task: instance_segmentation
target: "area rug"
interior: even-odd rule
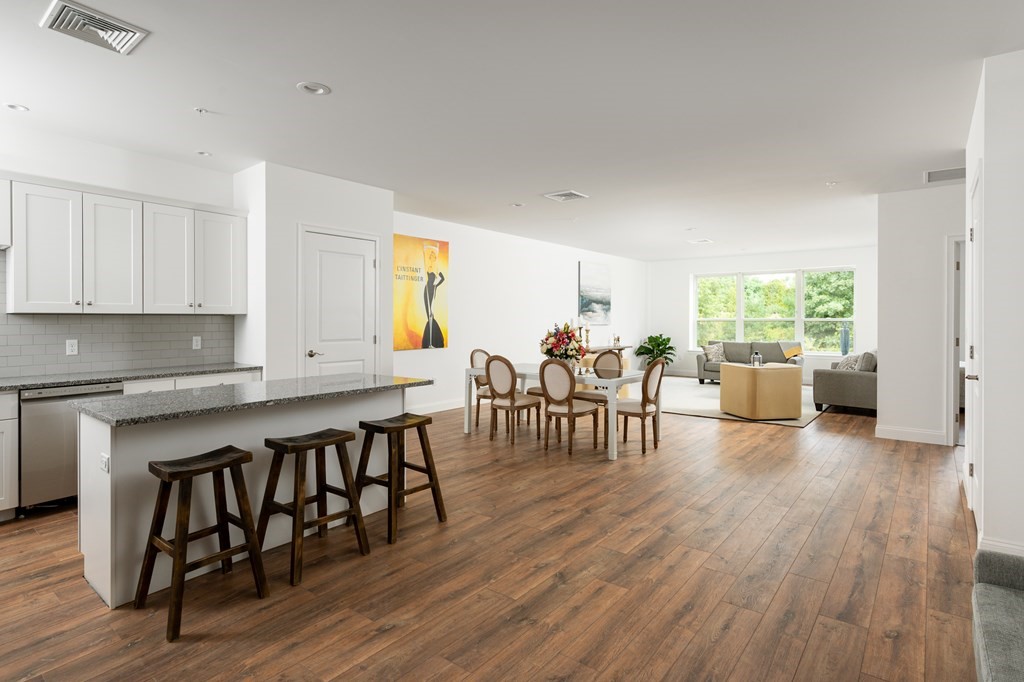
[[[802,417],[798,419],[774,420],[749,420],[722,412],[719,408],[720,402],[720,384],[707,382],[701,386],[696,378],[665,376],[661,388],[662,411],[675,414],[779,425],[802,428],[814,421],[821,413],[815,410],[811,386],[802,386]]]

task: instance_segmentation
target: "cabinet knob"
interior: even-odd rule
[[[188,307],[194,307],[194,305],[191,301],[188,305]]]
[[[197,304],[197,307],[203,307],[203,305],[201,302]]]
[[[81,300],[77,300],[73,303],[77,306],[80,306],[81,304]]]
[[[91,301],[87,301],[86,305],[88,306],[92,306],[93,304],[93,302]]]

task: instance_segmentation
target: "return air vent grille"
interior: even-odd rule
[[[567,190],[563,191],[544,194],[543,196],[554,201],[562,203],[572,201],[589,198],[589,196],[572,190]]]
[[[966,177],[966,170],[964,167],[929,171],[925,172],[925,183],[927,184],[959,180],[964,180]]]
[[[40,22],[40,26],[68,35],[121,54],[128,54],[148,35],[147,31],[105,14],[66,0],[54,0]]]

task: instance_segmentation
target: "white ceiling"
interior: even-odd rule
[[[7,122],[68,134],[228,172],[266,160],[395,190],[399,210],[645,260],[876,243],[876,193],[922,187],[922,171],[963,165],[963,151],[983,57],[1024,48],[1024,4],[1018,0],[908,0],[699,2],[694,0],[347,1],[325,0],[85,0],[85,4],[152,31],[150,36],[127,58],[37,26],[50,0],[3,0],[0,10],[0,101],[26,104],[32,113],[0,112]],[[303,79],[325,82],[335,90],[328,98],[303,95],[293,87]],[[569,188],[591,195],[589,200],[559,205],[539,195]],[[686,243],[701,237],[716,241],[705,247]],[[200,118],[191,110],[198,105],[215,113]],[[201,148],[215,154],[207,160],[194,155]]]

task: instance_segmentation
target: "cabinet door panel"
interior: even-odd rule
[[[246,310],[246,219],[233,216],[196,211],[196,248],[195,252],[197,312],[209,314],[244,314]]]
[[[143,241],[144,283],[144,313],[190,314],[195,312],[194,299],[194,210],[146,203],[144,207]]]
[[[83,235],[83,274],[85,306],[85,313],[143,313],[142,292],[142,202],[117,198],[87,194],[83,196],[84,212]]]
[[[11,214],[11,182],[8,180],[0,180],[0,247],[9,247],[12,241]]]
[[[19,501],[18,488],[19,466],[18,419],[0,420],[0,511],[12,509],[18,506]]]
[[[82,312],[82,192],[12,182],[12,213],[13,243],[8,262],[8,312],[28,312],[51,313]]]

